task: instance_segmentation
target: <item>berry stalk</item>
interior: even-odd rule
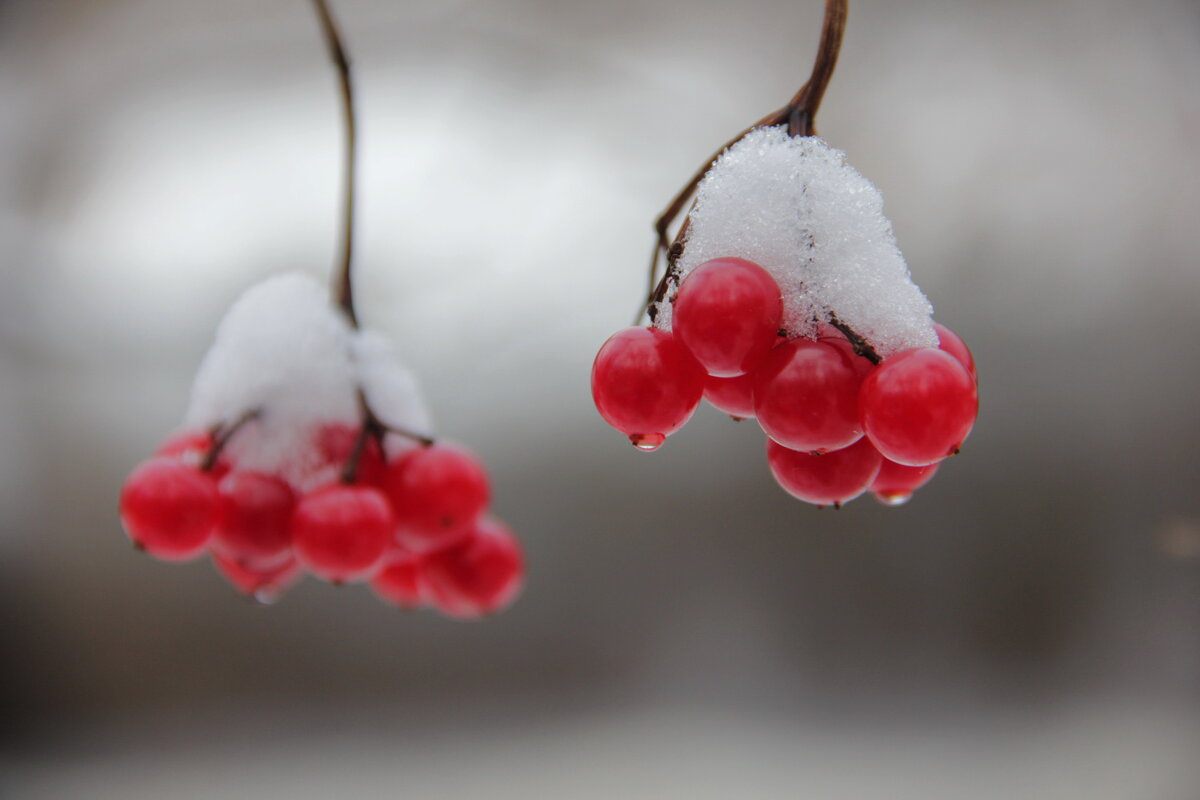
[[[352,271],[353,241],[355,213],[357,150],[356,114],[350,64],[339,29],[326,0],[313,0],[331,59],[337,72],[345,137],[342,216],[342,228],[339,263],[334,279],[334,292],[336,304],[344,311],[353,327],[358,328],[358,323],[353,298]]]
[[[713,154],[676,195],[654,222],[656,236],[649,271],[649,291],[645,308],[638,313],[635,325],[646,312],[653,324],[657,315],[656,308],[666,297],[671,287],[678,279],[677,262],[683,251],[690,220],[690,210],[684,218],[672,240],[668,236],[670,227],[693,199],[699,184],[723,152],[756,129],[787,124],[788,135],[795,137],[816,135],[815,118],[837,62],[847,18],[848,0],[826,0],[820,43],[809,79],[784,106],[768,114],[727,142]],[[865,339],[844,325],[833,320],[834,325],[846,335],[858,353],[878,364],[880,359]],[[660,255],[665,258],[666,269],[660,280],[657,273]]]
[[[342,226],[339,262],[334,274],[333,292],[335,302],[344,312],[353,328],[360,328],[354,302],[352,273],[357,175],[357,132],[355,102],[350,62],[338,25],[326,0],[313,0],[332,63],[337,74],[345,140],[343,180]],[[368,405],[364,390],[360,387],[357,392],[363,420],[362,427],[343,470],[342,481],[347,484],[355,482],[360,461],[368,439],[373,436],[382,451],[385,434],[392,432],[411,438],[424,446],[432,444],[432,439],[404,430],[391,428],[383,423]]]
[[[219,426],[210,432],[211,438],[211,444],[199,466],[202,472],[210,472],[216,467],[221,454],[225,447],[235,434],[250,421],[257,419],[261,416],[261,410],[256,408],[247,411],[230,426]]]

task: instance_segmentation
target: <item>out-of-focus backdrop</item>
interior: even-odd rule
[[[370,792],[405,797],[1118,798],[1192,800],[1200,795],[1200,314],[1200,7],[1186,0],[857,1],[818,127],[883,193],[902,248],[940,318],[973,345],[982,379],[982,416],[966,448],[906,507],[888,510],[865,498],[836,513],[789,500],[766,471],[761,433],[706,408],[657,455],[638,454],[600,420],[589,402],[588,372],[596,347],[631,318],[643,287],[651,218],[719,142],[788,98],[808,74],[821,17],[818,1],[337,0],[356,66],[362,122],[360,310],[368,325],[386,332],[421,375],[442,433],[476,448],[493,470],[497,511],[520,532],[529,554],[529,588],[510,612],[477,625],[394,611],[366,592],[307,581],[269,610],[240,601],[206,563],[167,567],[135,553],[117,524],[116,495],[125,473],[180,421],[192,376],[224,309],[248,284],[283,269],[326,275],[335,245],[340,137],[334,82],[309,4],[300,0],[3,0],[0,4],[0,569],[0,793],[29,798],[322,797]]]

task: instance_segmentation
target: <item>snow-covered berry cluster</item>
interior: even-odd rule
[[[931,307],[909,276],[874,186],[845,163],[844,156],[815,137],[790,137],[781,127],[755,130],[724,153],[700,184],[683,253],[670,277],[675,292],[653,308],[654,325],[621,330],[602,346],[592,369],[593,398],[602,417],[643,450],[653,450],[690,418],[701,398],[736,418],[756,418],[768,438],[768,462],[777,482],[795,497],[819,505],[839,505],[870,489],[886,504],[901,503],[933,476],[940,461],[956,452],[974,424],[978,403],[974,362],[962,339],[930,319]]]
[[[184,429],[133,470],[120,493],[120,514],[126,531],[140,549],[165,561],[187,561],[208,553],[221,574],[241,592],[264,602],[273,601],[305,572],[336,584],[367,581],[383,600],[408,609],[428,605],[450,616],[470,619],[501,609],[515,597],[523,580],[523,560],[517,540],[503,524],[487,515],[491,486],[479,458],[463,447],[432,441],[430,421],[412,373],[397,363],[381,338],[352,328],[312,281],[296,274],[269,279],[245,293],[228,312],[197,376]]]

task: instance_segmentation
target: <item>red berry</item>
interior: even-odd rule
[[[467,534],[486,508],[490,499],[490,488],[487,474],[482,464],[470,451],[460,446],[440,443],[424,447],[414,448],[388,466],[384,486],[395,513],[398,541],[416,552],[449,544]]]
[[[412,609],[423,605],[425,600],[425,588],[420,559],[412,555],[398,555],[391,560],[370,580],[370,585],[376,595],[386,602],[401,608]]]
[[[796,498],[818,505],[839,505],[853,499],[866,490],[880,469],[882,458],[866,439],[862,439],[847,448],[818,455],[790,450],[768,439],[768,463],[775,478],[781,487]]]
[[[717,409],[739,419],[749,419],[755,416],[754,400],[753,395],[754,373],[747,374],[730,378],[708,377],[705,383],[703,395],[706,400]]]
[[[298,559],[312,573],[331,582],[340,583],[364,578],[379,564],[391,541],[394,521],[388,501],[381,491],[365,486],[338,484],[316,490],[300,499],[294,510],[291,527],[293,547]]]
[[[423,569],[432,603],[445,614],[462,619],[474,618],[500,610],[517,596],[523,580],[523,561],[520,547],[512,533],[503,524],[491,519],[483,519],[467,538],[457,544],[428,554],[423,561]]]
[[[939,338],[939,348],[955,357],[973,378],[977,380],[976,369],[974,359],[969,349],[963,340],[955,333],[947,327],[934,321],[933,326]]]
[[[591,378],[593,399],[600,414],[610,425],[626,434],[635,445],[644,450],[656,450],[667,436],[681,428],[693,414],[702,396],[706,374],[698,362],[668,332],[655,328],[631,327],[614,334],[601,348],[594,362]]]
[[[221,500],[218,520],[214,535],[213,546],[220,554],[239,561],[257,561],[275,559],[288,551],[291,543],[290,523],[295,500],[293,491],[287,483],[273,475],[249,471],[234,471],[220,480],[218,487]]]
[[[314,437],[314,443],[322,468],[335,467],[339,475],[349,460],[360,435],[361,427],[340,423],[330,423],[320,427]],[[365,440],[356,471],[354,483],[373,486],[378,486],[382,484],[386,467],[380,443],[374,436],[368,435]]]
[[[950,354],[935,348],[921,348],[902,352],[890,357],[865,379],[860,394],[860,409],[866,434],[875,446],[886,458],[906,466],[921,466],[934,463],[956,453],[973,426],[978,408],[976,384],[961,363]]]
[[[783,312],[780,290],[772,276],[758,264],[738,258],[720,258],[698,265],[683,281],[675,297],[673,315],[673,330],[677,338],[712,376],[732,377],[746,373],[765,357],[777,339]]]
[[[885,458],[878,474],[869,488],[881,503],[893,506],[903,504],[911,498],[913,492],[931,480],[940,465],[934,464],[918,467],[905,466],[891,461]]]
[[[304,570],[294,558],[289,557],[274,566],[262,567],[252,563],[242,563],[214,552],[213,557],[214,565],[223,577],[239,592],[263,604],[273,603],[294,583],[302,576]]]
[[[217,520],[218,498],[216,486],[211,477],[173,457],[159,456],[143,462],[135,468],[123,485],[119,502],[121,521],[127,533],[134,542],[152,556],[169,561],[184,561],[199,555],[207,546]]]
[[[755,373],[754,393],[755,409],[759,424],[771,438],[790,449],[807,452],[823,452],[844,448],[863,436],[858,414],[858,393],[861,380],[848,356],[833,345],[798,338],[775,348]]]

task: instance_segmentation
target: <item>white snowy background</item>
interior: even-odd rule
[[[705,409],[657,455],[637,454],[593,412],[586,378],[596,347],[631,318],[643,286],[653,216],[717,143],[784,101],[806,77],[817,38],[820,4],[785,1],[341,0],[335,3],[357,62],[363,128],[359,310],[419,374],[440,431],[479,450],[495,477],[495,507],[527,543],[529,590],[508,614],[478,626],[394,612],[363,591],[305,582],[269,611],[238,601],[208,565],[165,566],[136,555],[117,526],[116,493],[125,474],[184,416],[192,377],[225,309],[244,288],[272,273],[302,269],[323,280],[334,254],[339,148],[334,85],[308,4],[299,0],[0,0],[0,643],[0,794],[16,797],[315,797],[372,792],[406,797],[1161,798],[1200,797],[1200,369],[1200,244],[1200,8],[1186,0],[853,1],[843,56],[818,121],[821,133],[879,188],[910,268],[943,320],[974,346],[982,384],[981,420],[963,452],[909,506],[894,511],[860,500],[837,514],[794,503],[770,481],[758,432]]]

